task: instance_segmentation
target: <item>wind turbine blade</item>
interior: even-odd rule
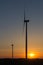
[[[25,26],[25,22],[23,22],[23,32],[24,34]]]
[[[25,7],[24,10],[24,16],[23,27],[23,31],[24,33],[25,25]]]
[[[25,19],[25,8],[24,10],[24,21]]]

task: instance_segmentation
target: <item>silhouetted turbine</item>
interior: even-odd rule
[[[27,24],[29,21],[30,20],[26,20],[25,17],[25,9],[24,12],[24,24],[26,24],[26,60],[27,58]]]
[[[13,47],[14,45],[12,43],[11,47],[12,45],[12,60],[13,58]]]

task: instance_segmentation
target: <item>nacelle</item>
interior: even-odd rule
[[[24,20],[24,22],[29,22],[29,20]]]

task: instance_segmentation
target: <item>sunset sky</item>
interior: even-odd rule
[[[24,18],[24,8],[25,6],[25,11],[26,19],[29,19],[30,21],[28,24],[28,54],[31,53],[37,54],[36,55],[35,59],[36,57],[39,58],[43,58],[43,0],[0,0],[0,58],[6,57],[10,58],[8,57],[11,57],[12,48],[11,50],[12,47],[11,46],[12,42],[14,45],[14,58],[24,58],[25,56],[25,33]],[[23,28],[24,26],[24,30]]]

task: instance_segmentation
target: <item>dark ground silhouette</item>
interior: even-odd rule
[[[0,65],[43,65],[43,59],[26,59],[28,60],[24,59],[11,59],[5,58],[7,59],[0,59]]]

